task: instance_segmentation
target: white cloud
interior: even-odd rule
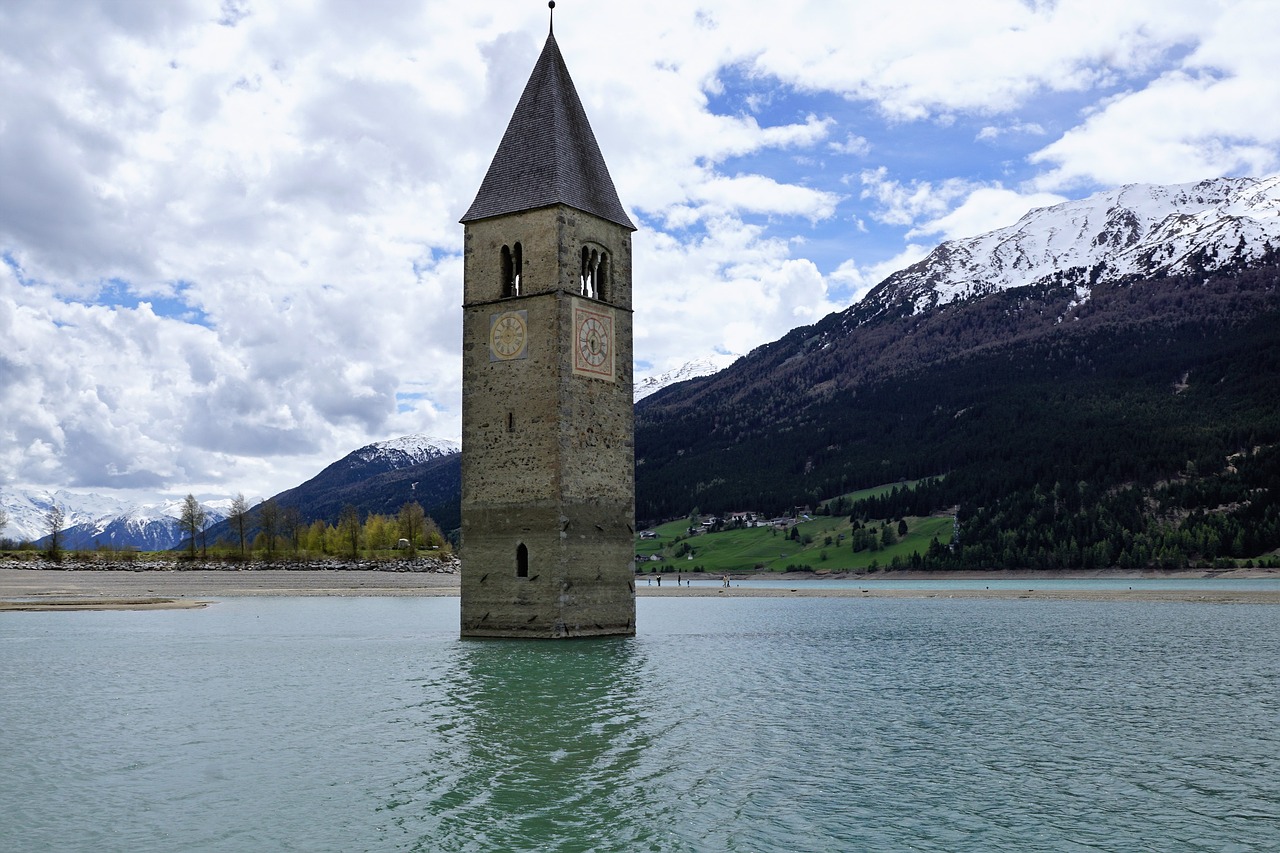
[[[838,154],[854,156],[864,156],[870,152],[871,148],[870,142],[866,138],[851,133],[841,142],[831,142],[828,146],[830,150]]]
[[[870,279],[866,270],[860,269],[854,259],[846,259],[829,275],[829,281],[848,297],[849,303],[855,303],[868,293],[878,282]]]
[[[897,255],[874,264],[867,268],[868,279],[880,283],[890,275],[911,265],[925,258],[935,247],[931,244],[908,243]]]
[[[726,11],[714,17],[719,28],[729,33],[757,73],[769,74],[804,89],[835,92],[875,102],[887,114],[906,121],[958,110],[984,112],[1006,111],[1042,91],[1079,91],[1114,78],[1141,72],[1159,62],[1168,49],[1197,39],[1206,12],[1199,1],[1106,3],[1095,0],[1064,0],[1054,3],[1026,3],[1019,0],[972,0],[963,4],[905,0],[893,3],[863,4],[799,3],[769,7],[767,27],[742,3],[715,4]]]
[[[1085,185],[1112,185],[1137,182],[1180,183],[1211,177],[1267,174],[1280,166],[1276,145],[1280,144],[1280,111],[1259,107],[1259,91],[1239,79],[1191,75],[1181,71],[1167,75],[1143,90],[1114,99],[1099,112],[1032,156],[1032,162],[1053,166],[1036,183],[1046,189],[1065,189]]]
[[[721,215],[738,212],[772,214],[803,217],[813,221],[827,218],[833,215],[839,197],[832,193],[790,184],[783,184],[761,175],[739,175],[732,177],[712,177],[692,189],[693,201],[703,205],[703,215]]]
[[[1086,120],[1034,154],[1031,161],[1051,167],[1037,182],[1041,188],[1053,190],[1093,184],[1108,186],[1136,182],[1175,183],[1225,175],[1266,174],[1280,166],[1280,87],[1276,73],[1276,44],[1280,42],[1280,18],[1273,3],[1245,0],[1221,4],[1221,14],[1204,17],[1197,46],[1178,67],[1162,74],[1149,85],[1128,90],[1102,103]]]
[[[635,243],[636,309],[636,345],[657,373],[677,367],[697,356],[718,351],[745,352],[800,325],[811,323],[844,306],[830,301],[825,280],[811,261],[790,257],[790,248],[780,240],[761,239],[761,228],[727,217],[710,222],[704,236],[687,244],[660,232],[638,232]]]
[[[1015,135],[1024,135],[1043,136],[1047,132],[1039,123],[1033,122],[1024,123],[1015,121],[1001,126],[989,125],[982,128],[975,138],[981,141],[994,141],[1002,136]]]
[[[906,226],[911,225],[924,216],[938,217],[950,210],[956,200],[973,192],[978,186],[973,182],[957,178],[947,179],[937,183],[925,180],[915,180],[904,183],[889,178],[886,167],[862,171],[859,178],[863,186],[860,197],[877,202],[881,206],[871,213],[872,218],[883,223]]]
[[[1065,196],[1049,193],[1036,193],[1024,194],[998,186],[976,188],[969,193],[963,202],[947,213],[913,228],[908,233],[908,239],[918,237],[937,236],[944,240],[951,240],[979,235],[1013,223],[1034,208],[1047,207],[1066,200]]]
[[[296,484],[357,445],[413,431],[458,436],[460,392],[461,215],[474,195],[542,43],[546,7],[512,0],[460,5],[439,0],[373,0],[369,3],[7,0],[0,16],[0,392],[0,483],[269,494]],[[823,315],[928,251],[921,236],[950,237],[1003,224],[1070,187],[1275,170],[1280,143],[1274,52],[1277,18],[1267,2],[974,0],[963,4],[912,0],[866,4],[654,1],[557,9],[556,34],[624,202],[646,225],[636,236],[637,357],[662,370],[717,350],[743,352]],[[1086,113],[1042,115],[1045,94],[1071,93]],[[847,186],[839,179],[872,153],[893,168],[863,169]],[[991,162],[994,139],[1008,162]]]

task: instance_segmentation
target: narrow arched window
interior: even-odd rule
[[[513,297],[521,295],[522,277],[522,245],[518,242],[514,244],[514,248],[504,245],[501,250],[501,294],[503,298]]]
[[[513,266],[512,285],[513,295],[518,296],[522,295],[523,260],[522,255],[522,243],[516,242],[514,246],[513,259]]]
[[[601,251],[596,269],[597,293],[597,298],[602,301],[610,301],[609,287],[610,283],[609,278],[609,258],[607,253]]]
[[[584,245],[581,254],[581,261],[579,295],[603,301],[607,299],[606,283],[607,277],[608,258],[607,253]]]
[[[515,272],[515,266],[513,254],[509,246],[503,245],[501,251],[501,296],[505,298],[516,295],[514,290]]]
[[[529,559],[527,546],[521,542],[516,549],[516,576],[520,578],[527,578],[529,575]]]

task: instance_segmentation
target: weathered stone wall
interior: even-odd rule
[[[548,293],[507,299],[500,305],[488,303],[464,309],[464,356],[462,494],[463,507],[475,502],[520,505],[531,502],[555,500],[559,485],[553,475],[559,434],[560,315],[558,294]],[[526,358],[503,361],[489,360],[489,327],[491,314],[505,310],[526,310],[529,333]]]
[[[462,629],[464,635],[549,637],[634,633],[633,537],[634,481],[630,231],[605,220],[561,206],[469,223],[465,237],[462,546]],[[608,302],[589,301],[613,312],[614,381],[573,374],[573,304],[578,295],[583,243],[609,252]],[[494,362],[489,356],[490,315],[507,310],[527,311],[528,345],[526,357]],[[522,242],[522,296],[502,299],[501,247]],[[521,543],[529,550],[528,577],[518,577],[516,552]]]
[[[602,536],[596,526],[599,521],[618,523],[616,507],[564,506],[511,509],[474,508],[472,514],[474,543],[466,545],[461,582],[463,606],[462,634],[480,636],[566,637],[634,633],[634,589],[631,565],[631,540]],[[522,541],[529,550],[529,576],[516,577],[515,547]]]

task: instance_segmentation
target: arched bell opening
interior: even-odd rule
[[[522,289],[522,245],[517,241],[513,247],[504,245],[501,250],[501,294],[503,298],[520,296]]]
[[[584,245],[581,252],[581,258],[579,282],[579,295],[602,301],[608,301],[608,294],[607,289],[609,260],[607,252],[592,247]]]

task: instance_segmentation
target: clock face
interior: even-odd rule
[[[576,303],[574,309],[573,370],[575,374],[614,381],[614,318],[611,310]]]
[[[579,326],[577,344],[579,348],[579,354],[583,362],[591,367],[598,368],[604,364],[609,354],[610,337],[608,329],[599,319],[592,317],[586,317]]]
[[[526,358],[528,341],[527,318],[527,311],[522,310],[490,315],[490,361],[503,361]]]

